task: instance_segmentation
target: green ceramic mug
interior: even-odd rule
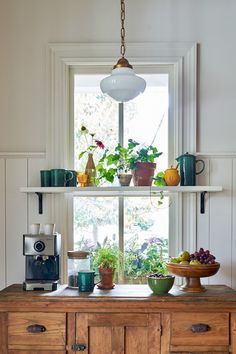
[[[66,172],[66,176],[69,177],[70,179],[67,179],[66,184],[67,187],[76,187],[77,185],[77,171],[73,170],[67,170]],[[72,176],[74,177],[70,178],[71,177],[71,172],[74,175]]]
[[[94,280],[95,276],[95,272],[93,271],[86,270],[82,270],[78,272],[78,284],[79,292],[92,292],[94,288],[95,285]]]
[[[73,178],[73,173],[64,169],[51,169],[51,186],[54,187],[62,187],[66,186],[66,183]]]
[[[41,170],[40,173],[41,187],[50,187],[51,185],[51,171],[49,170]]]

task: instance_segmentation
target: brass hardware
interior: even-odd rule
[[[125,40],[125,29],[124,25],[125,17],[125,1],[123,0],[121,0],[120,4],[121,8],[121,18],[120,16],[121,22],[121,29],[120,33],[121,37],[121,41],[120,52],[122,57],[118,60],[118,61],[113,67],[113,69],[117,68],[126,67],[133,69],[132,65],[130,64],[129,64],[128,60],[124,57],[126,49]]]

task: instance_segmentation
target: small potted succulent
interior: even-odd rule
[[[115,284],[113,282],[115,271],[117,267],[118,261],[118,254],[115,249],[109,246],[105,246],[100,248],[99,248],[95,251],[93,261],[93,265],[98,268],[99,274],[101,277],[101,281],[97,284],[97,288],[106,290],[114,288]]]

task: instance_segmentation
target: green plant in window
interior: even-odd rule
[[[135,236],[128,241],[125,246],[125,251],[124,258],[125,262],[124,266],[125,270],[125,276],[133,278],[139,278],[151,273],[160,273],[164,275],[168,274],[166,266],[166,262],[168,259],[168,249],[167,240],[156,237],[151,237],[145,241],[140,245],[138,241],[137,236]]]
[[[98,179],[104,179],[112,183],[115,177],[122,173],[127,173],[135,168],[136,162],[154,162],[163,152],[158,152],[157,148],[151,145],[145,146],[136,141],[129,138],[127,147],[123,147],[119,142],[113,150],[106,149],[102,157],[97,164],[96,169],[99,174]]]

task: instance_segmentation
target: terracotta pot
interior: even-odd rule
[[[104,290],[113,289],[115,285],[113,282],[114,271],[112,269],[108,268],[99,267],[99,273],[101,277],[101,281],[97,284],[97,287]]]
[[[133,177],[134,186],[151,186],[152,184],[152,179],[154,175],[156,167],[156,163],[146,162],[137,162],[136,164],[136,168],[132,171]]]

